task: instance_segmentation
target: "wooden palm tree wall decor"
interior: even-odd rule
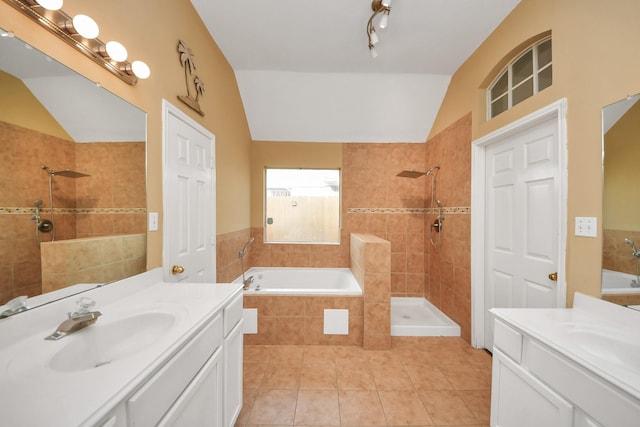
[[[200,96],[204,94],[205,90],[204,84],[197,74],[194,74],[196,70],[193,51],[181,40],[180,40],[177,47],[181,64],[184,69],[187,94],[185,95],[178,95],[178,99],[179,99],[202,116],[204,116],[204,113],[200,107],[199,102]],[[195,94],[195,99],[192,95],[191,90],[193,87]],[[194,78],[190,81],[191,75]]]

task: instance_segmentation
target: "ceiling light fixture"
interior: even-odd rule
[[[105,43],[98,39],[99,29],[97,23],[87,15],[77,15],[72,18],[62,10],[62,0],[3,0],[79,51],[117,76],[122,80],[131,85],[135,85],[139,79],[144,79],[150,76],[150,68],[142,61],[127,62],[127,50],[123,45],[117,42],[111,42]]]
[[[381,15],[378,25],[378,29],[385,29],[388,24],[388,20],[391,9],[391,0],[372,0],[371,6],[373,13],[367,23],[366,29],[368,40],[368,45],[371,57],[375,59],[378,55],[375,46],[379,41],[379,37],[377,36],[374,21],[377,15]]]

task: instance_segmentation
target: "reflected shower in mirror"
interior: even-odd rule
[[[57,62],[8,33],[0,30],[0,105],[0,266],[0,305],[22,294],[31,297],[46,292],[63,295],[139,273],[146,270],[146,114],[142,111]],[[42,296],[32,300],[47,300]]]
[[[640,170],[637,166],[640,162],[640,101],[640,95],[634,95],[603,108],[603,170],[604,182],[603,205],[603,268],[605,272],[603,280],[603,293],[632,293],[631,282],[637,278],[639,257],[634,256],[634,250],[627,242],[640,242]],[[610,285],[619,278],[620,285]]]

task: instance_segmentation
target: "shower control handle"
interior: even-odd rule
[[[174,275],[180,274],[184,272],[185,270],[183,266],[175,265],[174,265],[171,270],[171,273]]]
[[[551,281],[557,281],[557,272],[556,272],[549,274],[548,277]]]

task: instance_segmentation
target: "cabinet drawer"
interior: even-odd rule
[[[571,401],[588,415],[599,423],[606,426],[627,427],[637,427],[640,414],[640,406],[635,402],[624,392],[608,384],[578,365],[563,358],[536,341],[530,340],[525,344],[525,353],[526,365],[531,373]]]
[[[222,318],[219,314],[201,331],[173,358],[153,377],[138,391],[128,400],[127,405],[129,415],[130,425],[135,426],[149,426],[156,425],[166,411],[180,395],[203,365],[222,343]]]
[[[224,336],[226,337],[229,333],[242,318],[243,312],[243,294],[241,293],[232,301],[224,308],[223,317],[224,315]]]
[[[503,323],[500,320],[494,319],[494,346],[502,351],[517,363],[521,363],[522,357],[522,346],[523,338],[521,333]]]

